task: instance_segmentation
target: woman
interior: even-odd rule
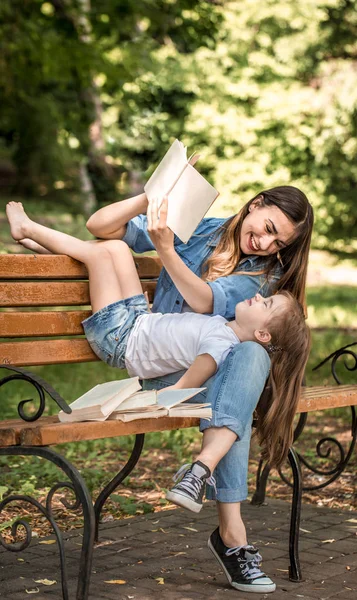
[[[159,215],[156,201],[149,204],[145,194],[101,208],[88,220],[87,227],[91,233],[100,239],[124,239],[133,250],[138,253],[156,249],[164,267],[158,280],[152,310],[158,312],[181,312],[190,310],[195,312],[222,316],[228,319],[234,318],[234,308],[237,302],[253,297],[258,292],[263,296],[268,296],[281,289],[289,290],[300,302],[304,302],[308,256],[313,222],[313,211],[305,195],[295,187],[281,186],[262,192],[246,204],[238,214],[228,219],[207,218],[202,221],[187,244],[183,244],[166,225],[167,201],[163,202]],[[202,421],[203,441],[201,453],[181,481],[198,490],[200,498],[211,471],[215,474],[216,488],[209,487],[207,497],[217,499],[219,526],[209,538],[209,547],[224,570],[231,585],[239,590],[262,593],[275,591],[275,585],[259,568],[260,557],[256,549],[248,545],[245,528],[240,513],[240,504],[247,496],[247,471],[252,417],[269,374],[270,360],[265,348],[253,342],[246,342],[239,345],[229,354],[217,373],[206,382],[207,391],[206,398],[212,404],[213,417],[211,421]],[[174,384],[182,372],[146,382],[146,388],[159,388]],[[197,468],[197,463],[207,465],[209,472]],[[25,246],[41,251],[22,240]]]
[[[156,201],[149,204],[145,194],[102,208],[89,219],[87,226],[92,234],[103,239],[124,239],[133,250],[138,253],[156,249],[164,267],[159,277],[152,309],[157,312],[182,312],[187,310],[232,318],[235,304],[258,293],[267,296],[281,289],[289,290],[300,302],[304,303],[307,267],[313,220],[313,211],[305,195],[293,186],[280,186],[261,193],[246,204],[238,214],[228,219],[207,218],[202,221],[186,246],[166,226],[167,201],[162,204],[159,215]],[[201,429],[204,433],[202,451],[196,459],[215,471],[216,495],[210,486],[206,497],[217,499],[219,527],[210,537],[209,546],[222,566],[232,586],[238,589],[263,593],[274,591],[276,585],[260,571],[257,551],[247,544],[246,532],[240,513],[240,502],[247,497],[247,472],[252,416],[268,376],[270,364],[269,356],[263,348],[252,341],[237,346],[229,355],[216,375],[207,382],[207,401],[212,402],[213,421],[202,421]],[[159,388],[174,384],[180,373],[146,382],[146,387]]]

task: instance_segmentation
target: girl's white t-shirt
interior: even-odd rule
[[[129,337],[125,357],[126,367],[130,376],[138,376],[143,379],[156,377],[189,368],[198,355],[209,353],[216,362],[218,368],[234,345],[241,342],[231,328],[226,325],[228,321],[220,316],[210,316],[189,312],[181,314],[171,314],[153,313],[141,315],[137,320]]]

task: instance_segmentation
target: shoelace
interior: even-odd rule
[[[189,491],[193,489],[195,494],[198,494],[204,482],[200,477],[191,472],[190,476],[192,479],[185,481],[181,481],[180,484],[185,489]],[[176,474],[173,477],[173,481],[176,483],[180,478],[184,479],[183,478],[192,465],[188,463],[180,467]],[[216,481],[212,475],[206,479],[206,483],[214,488],[214,489],[217,494]]]
[[[259,575],[264,575],[260,568],[260,564],[262,560],[262,558],[259,552],[254,553],[251,558],[247,558],[243,559],[239,557],[239,553],[242,548],[248,552],[255,551],[255,548],[252,546],[246,545],[248,546],[240,546],[228,549],[225,554],[229,556],[236,554],[239,562],[245,562],[245,564],[241,570],[243,575],[248,579],[255,579]]]

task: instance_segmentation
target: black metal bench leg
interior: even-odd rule
[[[299,458],[295,450],[291,447],[289,450],[288,458],[292,469],[293,479],[293,494],[291,514],[290,524],[289,545],[289,555],[290,559],[289,574],[289,578],[291,581],[298,582],[302,580],[302,577],[299,558],[299,533],[301,509],[302,487],[302,477]]]
[[[58,483],[50,490],[45,505],[41,504],[36,500],[27,496],[13,495],[4,498],[0,504],[0,513],[6,505],[13,501],[21,501],[36,506],[52,525],[59,546],[60,556],[62,591],[62,600],[68,600],[68,586],[63,539],[61,532],[55,522],[51,505],[54,494],[61,488],[67,488],[73,490],[75,494],[75,503],[71,505],[63,499],[63,504],[69,508],[78,508],[81,504],[84,520],[83,540],[80,561],[76,596],[76,600],[87,600],[89,591],[95,530],[95,516],[92,501],[85,482],[76,468],[66,459],[49,448],[42,447],[14,446],[0,449],[0,455],[7,456],[35,456],[43,458],[52,462],[66,474],[70,481]],[[12,528],[12,534],[16,540],[17,528],[22,525],[26,532],[26,539],[22,542],[15,542],[9,545],[0,537],[1,545],[7,549],[14,552],[22,551],[30,545],[31,539],[31,526],[25,521],[19,518]]]
[[[266,489],[267,482],[271,468],[267,462],[263,468],[264,461],[261,458],[260,460],[257,472],[256,481],[256,488],[251,500],[251,505],[262,505],[265,499]]]
[[[99,522],[102,509],[107,499],[132,471],[136,465],[141,455],[144,443],[145,434],[137,434],[136,437],[134,447],[130,456],[127,462],[117,475],[109,482],[101,492],[96,500],[94,505],[95,519],[95,541],[98,541]]]

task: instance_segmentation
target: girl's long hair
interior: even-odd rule
[[[283,274],[275,286],[274,293],[283,289],[290,291],[301,304],[305,305],[305,290],[309,249],[314,218],[312,208],[305,194],[293,186],[280,186],[262,192],[245,204],[239,213],[228,220],[222,227],[222,233],[217,246],[203,266],[203,280],[212,281],[220,277],[229,275],[235,272],[241,275],[257,275],[265,272],[267,279],[270,274],[278,265],[278,259],[276,254],[260,257],[263,270],[256,272],[237,271],[237,267],[242,257],[240,246],[240,237],[242,224],[249,212],[249,207],[258,197],[262,197],[262,206],[277,206],[295,226],[296,235],[293,241],[286,247],[280,250],[281,261],[283,270]]]
[[[265,393],[258,405],[256,411],[258,417],[256,431],[262,450],[263,458],[267,459],[270,465],[278,468],[285,460],[293,440],[293,422],[300,396],[303,377],[310,350],[310,332],[306,323],[302,305],[288,291],[278,292],[288,298],[289,304],[282,315],[281,311],[269,321],[267,328],[272,337],[267,349],[271,349],[271,369]]]

